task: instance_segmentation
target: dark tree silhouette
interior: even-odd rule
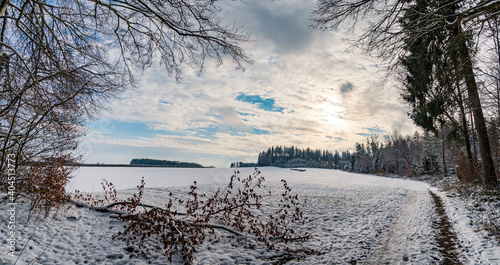
[[[496,20],[500,13],[500,2],[492,0],[486,1],[473,1],[457,0],[441,1],[397,0],[393,1],[371,0],[360,0],[356,1],[342,0],[319,0],[316,8],[313,12],[313,18],[316,28],[323,30],[337,29],[341,24],[355,26],[359,20],[363,19],[369,22],[363,34],[356,41],[356,45],[375,57],[385,60],[389,71],[394,71],[401,66],[401,57],[408,55],[408,47],[414,45],[413,49],[435,38],[435,34],[446,32],[448,38],[455,46],[459,69],[454,74],[462,74],[474,120],[475,130],[477,134],[484,178],[484,183],[489,187],[498,188],[484,113],[480,98],[478,84],[474,70],[473,58],[474,54],[470,47],[470,34],[479,39],[487,37],[480,31],[487,26],[488,22]],[[429,116],[441,114],[440,104],[447,105],[444,94],[417,107],[436,111]],[[422,124],[430,124],[434,122],[417,115]],[[424,79],[415,84],[420,89],[428,82]],[[426,66],[421,64],[424,73],[416,78],[424,78],[425,72],[429,70]],[[407,18],[412,12],[419,15],[412,15],[413,20],[409,24]],[[426,4],[427,8],[419,10],[421,4]],[[438,50],[427,50],[427,52],[438,52]]]

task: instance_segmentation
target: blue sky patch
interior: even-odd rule
[[[340,137],[326,136],[326,138],[333,140],[335,142],[339,142],[345,140],[345,139]]]
[[[255,116],[255,114],[248,113],[238,112],[236,112],[240,115],[245,116]]]
[[[141,122],[128,122],[115,120],[111,119],[111,120],[104,119],[102,120],[98,120],[87,124],[86,127],[94,132],[109,135],[115,138],[126,139],[153,138],[159,135],[174,135],[181,136],[192,135],[212,140],[216,140],[216,133],[222,132],[232,135],[240,135],[248,133],[250,134],[263,135],[271,134],[270,131],[258,129],[251,126],[252,131],[243,131],[230,127],[213,125],[205,127],[187,129],[182,131],[177,131],[157,130],[153,129],[145,123]]]
[[[269,98],[263,99],[261,96],[257,95],[249,95],[242,93],[240,93],[236,98],[236,100],[244,102],[251,103],[255,105],[260,109],[267,111],[276,112],[284,112],[282,111],[286,108],[275,106],[275,100],[271,98]]]
[[[252,127],[253,131],[254,129],[253,134],[262,135],[266,135],[271,134],[271,132],[267,130],[263,130],[255,128]]]
[[[253,131],[242,131],[237,128],[232,127],[228,126],[210,126],[206,127],[194,129],[189,130],[195,132],[195,135],[199,137],[205,137],[211,139],[215,139],[215,134],[219,132],[228,133],[226,134],[235,135],[242,135],[247,133],[259,135],[264,135],[271,134],[271,132],[266,130],[256,129],[258,128],[250,127]]]
[[[95,132],[99,132],[111,135],[116,138],[129,139],[135,139],[141,137],[153,137],[159,134],[168,135],[183,135],[183,133],[160,130],[155,130],[153,129],[145,123],[141,122],[127,122],[115,120],[111,119],[111,120],[104,119],[102,120],[98,120],[87,124],[86,127],[91,130]]]
[[[381,135],[385,133],[386,131],[382,129],[377,125],[376,126],[370,127],[365,127],[361,128],[369,132],[357,133],[355,134],[366,137],[370,137],[372,135]]]
[[[363,127],[363,129],[367,130],[372,134],[384,134],[386,131],[382,129],[377,125],[376,126],[370,127]]]
[[[188,130],[194,132],[196,136],[200,137],[204,137],[210,139],[215,139],[215,134],[220,131],[216,126],[207,126],[209,127],[205,127],[194,129],[193,129]]]

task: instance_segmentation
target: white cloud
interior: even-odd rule
[[[243,122],[242,118],[241,118],[233,107],[227,107],[229,108],[225,108],[222,112],[222,120],[223,124],[227,125],[230,127],[247,132],[251,132],[252,128]]]
[[[390,82],[384,85],[382,81],[384,74],[379,72],[378,62],[358,54],[344,52],[349,45],[341,40],[342,36],[326,32],[312,32],[306,27],[310,24],[308,17],[314,1],[252,1],[245,5],[237,1],[228,3],[227,14],[231,14],[228,20],[245,26],[257,41],[242,45],[256,62],[248,66],[245,72],[235,71],[229,59],[217,69],[208,64],[205,72],[199,75],[193,70],[187,68],[184,79],[179,85],[158,65],[146,70],[140,78],[140,89],[127,91],[117,100],[111,102],[110,112],[104,113],[103,117],[127,122],[138,121],[148,124],[151,129],[159,131],[154,137],[145,138],[121,139],[111,136],[89,139],[94,144],[101,142],[122,146],[174,148],[188,152],[208,154],[204,161],[210,161],[210,155],[226,155],[251,158],[272,145],[288,145],[335,150],[352,148],[355,142],[364,141],[364,137],[355,134],[364,132],[363,128],[378,126],[389,133],[396,129],[403,133],[411,133],[414,129],[411,121],[406,118],[405,106],[401,105],[396,87]],[[266,111],[253,104],[236,100],[241,93],[275,100],[275,106],[285,109],[281,112]],[[215,129],[208,136],[200,132],[207,128]],[[253,130],[263,130],[270,133],[261,135]],[[219,156],[212,161],[219,164],[222,160]],[[163,132],[175,132],[179,135],[168,135]],[[229,166],[220,164],[215,166]]]

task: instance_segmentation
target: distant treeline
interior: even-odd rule
[[[293,146],[289,147],[281,146],[270,147],[267,151],[260,152],[257,164],[260,166],[294,167],[308,167],[327,168],[331,168],[334,166],[333,159],[333,154],[329,151],[316,149],[314,150],[310,148],[302,149]]]
[[[271,166],[296,168],[305,167],[333,168],[351,172],[416,177],[425,175],[429,176],[447,176],[455,173],[459,179],[468,182],[472,181],[477,173],[470,171],[479,169],[477,166],[469,170],[467,158],[461,151],[462,146],[449,142],[444,138],[435,136],[429,133],[422,134],[417,132],[413,135],[403,135],[395,132],[391,135],[372,135],[366,138],[366,142],[356,143],[355,150],[349,151],[335,152],[309,149],[311,148],[301,149],[294,147],[275,146],[259,154],[257,166]],[[500,154],[500,147],[495,146],[496,153]],[[479,158],[475,157],[473,162],[477,165]]]
[[[301,167],[330,168],[353,172],[362,173],[393,174],[410,176],[447,174],[454,173],[460,157],[454,157],[459,152],[452,150],[459,148],[450,144],[446,145],[443,139],[437,138],[428,133],[421,135],[417,132],[412,136],[404,136],[395,131],[392,135],[385,135],[381,140],[377,134],[367,138],[366,143],[356,143],[355,150],[351,151],[333,152],[311,148],[301,149],[296,147],[274,146],[259,154],[257,166],[272,166],[292,168]],[[254,163],[232,163],[231,167],[243,167],[248,164],[254,167]],[[466,177],[458,176],[462,179]]]
[[[197,163],[187,162],[172,161],[166,160],[146,159],[137,159],[137,158],[131,160],[130,165],[145,165],[158,166],[173,167],[177,167],[198,168],[202,168],[205,167]]]
[[[356,143],[355,150],[351,152],[345,151],[340,154],[336,151],[334,157],[334,163],[337,169],[361,173],[391,174],[417,177],[423,175],[446,176],[450,173],[455,173],[456,169],[464,166],[463,158],[460,157],[459,151],[460,147],[446,142],[446,140],[432,135],[428,133],[421,134],[417,132],[413,135],[402,135],[395,131],[392,135],[384,135],[382,140],[379,135],[372,135],[366,139],[366,143]],[[465,177],[466,171],[462,169],[458,176],[461,180],[470,176]]]
[[[232,162],[230,166],[231,168],[236,167],[257,167],[258,165],[257,163],[253,163],[237,162]]]

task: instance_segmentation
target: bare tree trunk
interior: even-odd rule
[[[471,137],[469,133],[469,131],[467,119],[467,115],[465,109],[464,101],[462,95],[462,91],[460,87],[460,83],[457,78],[456,84],[457,82],[457,92],[455,96],[459,107],[460,112],[461,124],[462,122],[461,129],[464,138],[464,142],[466,149],[467,159],[469,170],[469,172],[476,172],[474,165],[474,159],[473,157],[471,143],[470,144]]]
[[[460,26],[460,22],[457,22],[457,26],[454,31],[457,37],[459,54],[461,58],[462,69],[465,76],[464,76],[474,119],[479,145],[479,150],[482,162],[484,178],[484,183],[487,187],[496,188],[498,187],[492,156],[485,118],[484,117],[474,73],[473,71],[473,67],[466,40]]]
[[[443,168],[443,172],[445,179],[447,176],[447,169],[446,158],[446,154],[445,137],[444,128],[445,127],[441,126],[441,130],[442,152],[442,158]]]

